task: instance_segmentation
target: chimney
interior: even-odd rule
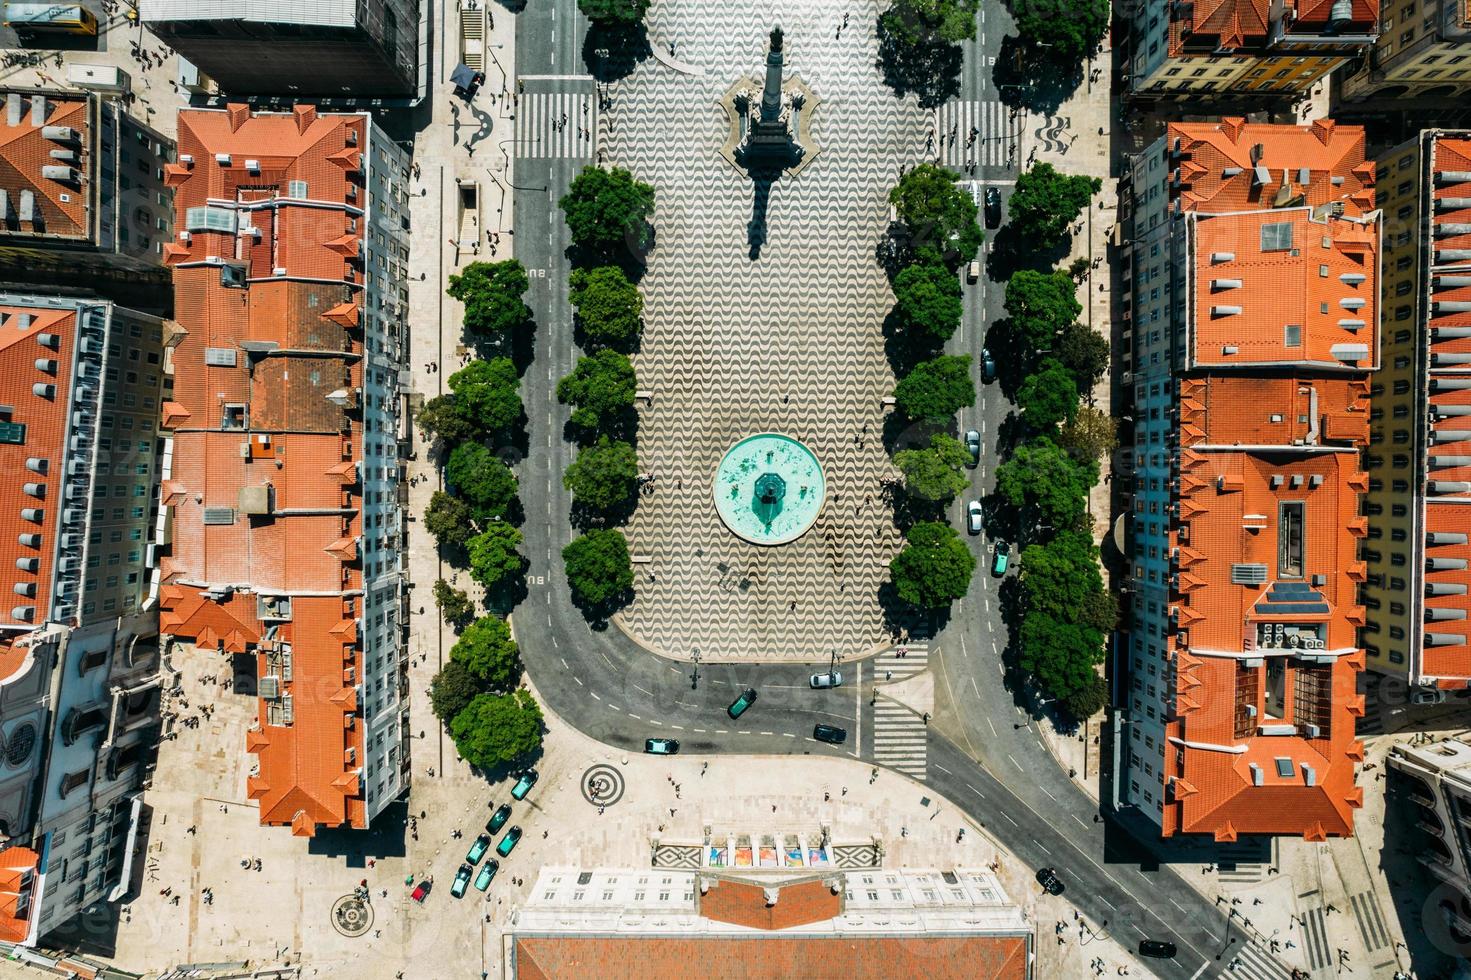
[[[38,94],[32,97],[31,106],[31,125],[37,128],[44,127],[48,113],[48,106],[46,96]]]
[[[318,117],[315,105],[299,104],[293,107],[293,113],[299,133],[304,133]]]
[[[6,96],[6,104],[7,114],[6,123],[8,127],[14,128],[20,126],[22,114],[22,95],[18,92],[9,92]]]
[[[1326,146],[1330,141],[1336,127],[1336,123],[1331,118],[1321,118],[1313,121],[1310,126],[1312,133],[1318,138],[1320,142]]]
[[[229,103],[226,110],[231,132],[236,132],[251,116],[251,111],[249,105],[242,103]]]
[[[1245,124],[1245,119],[1242,117],[1236,117],[1223,117],[1220,123],[1221,131],[1234,143],[1239,140]]]

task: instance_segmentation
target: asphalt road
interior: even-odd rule
[[[520,468],[530,591],[514,616],[521,652],[538,693],[551,710],[601,742],[636,751],[651,736],[677,737],[686,753],[820,753],[875,760],[873,663],[844,663],[845,685],[835,690],[811,691],[806,677],[828,665],[679,664],[648,652],[614,627],[594,630],[570,601],[558,553],[573,535],[568,520],[570,499],[559,483],[572,449],[561,436],[568,412],[555,401],[555,382],[572,369],[577,356],[567,295],[567,235],[555,202],[588,157],[548,157],[524,120],[515,140],[515,248],[533,278],[528,300],[537,320],[535,359],[522,382],[529,424],[529,451]],[[1057,867],[1072,900],[1097,927],[1130,947],[1146,936],[1176,942],[1179,958],[1153,965],[1162,977],[1216,976],[1243,947],[1226,917],[1139,845],[1119,846],[1119,829],[1095,820],[1099,806],[1074,785],[1039,738],[1026,697],[1007,689],[1000,660],[1007,641],[999,613],[998,580],[989,576],[988,540],[970,537],[980,564],[969,595],[955,607],[945,630],[932,643],[937,707],[926,731],[927,782],[1033,867]],[[580,55],[585,28],[572,0],[529,5],[517,20],[517,63],[527,94],[593,92]],[[960,429],[981,429],[985,447],[969,493],[951,514],[959,526],[964,499],[984,496],[993,483],[997,438],[1011,406],[997,385],[980,386],[978,404],[960,418]],[[967,50],[960,100],[980,104],[996,100],[987,69],[1005,33],[1004,10],[987,3],[984,33]],[[979,353],[990,325],[1002,315],[1003,287],[984,276],[967,288],[965,323],[948,347],[954,352]],[[1234,976],[1287,977],[1287,969],[1253,946]],[[994,183],[1008,196],[1015,172],[1011,165],[978,166],[974,179]],[[730,721],[724,709],[746,686],[759,689],[760,699],[739,721]],[[809,737],[816,722],[849,729],[848,744],[834,748]]]

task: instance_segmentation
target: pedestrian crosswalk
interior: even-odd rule
[[[516,113],[516,156],[523,158],[561,158],[590,159],[594,152],[593,136],[597,125],[595,100],[592,92],[528,92],[520,95]]]
[[[1009,107],[998,101],[952,100],[935,109],[932,118],[934,132],[931,153],[938,154],[943,165],[964,168],[975,166],[1006,166],[1014,161],[1015,129]]]
[[[1331,962],[1325,924],[1325,908],[1320,905],[1310,909],[1299,916],[1304,944],[1308,957],[1310,969],[1315,971],[1327,967]]]
[[[902,705],[880,698],[874,705],[874,758],[877,762],[914,778],[924,780],[927,769],[927,727],[923,718]]]
[[[876,683],[892,682],[902,680],[922,672],[926,669],[929,655],[928,642],[909,642],[892,647],[874,659],[874,675]]]
[[[1357,923],[1359,931],[1367,949],[1371,952],[1390,945],[1391,937],[1382,917],[1377,899],[1373,891],[1369,890],[1351,897],[1351,904]]]
[[[1245,980],[1290,980],[1293,970],[1256,944],[1242,946],[1238,944],[1225,972],[1220,976],[1225,977],[1247,978]]]

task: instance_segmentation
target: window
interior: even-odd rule
[[[1278,526],[1279,546],[1279,577],[1298,578],[1303,577],[1304,557],[1304,543],[1303,539],[1304,523],[1304,503],[1300,501],[1292,501],[1279,504],[1279,522]]]
[[[1289,222],[1275,222],[1262,225],[1260,235],[1262,252],[1291,250],[1293,242],[1293,225]]]

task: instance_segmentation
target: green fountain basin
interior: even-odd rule
[[[713,492],[717,511],[728,528],[743,540],[760,545],[779,545],[797,539],[811,527],[822,509],[826,488],[822,467],[815,454],[799,441],[778,433],[761,433],[741,439],[726,452],[717,468]]]

